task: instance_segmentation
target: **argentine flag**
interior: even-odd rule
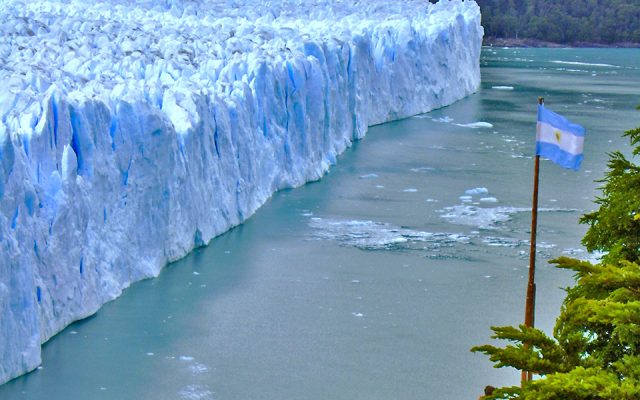
[[[564,117],[545,108],[544,105],[538,105],[538,113],[536,135],[536,154],[548,159],[561,166],[569,169],[578,170],[583,159],[583,149],[585,130],[583,127],[570,121]]]

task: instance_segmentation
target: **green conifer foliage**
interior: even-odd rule
[[[488,399],[529,399],[533,400],[552,399],[590,400],[607,399],[640,399],[640,265],[625,260],[616,265],[602,264],[594,265],[585,261],[563,257],[553,261],[558,267],[575,271],[576,285],[567,289],[567,295],[556,323],[552,337],[535,328],[520,327],[491,327],[494,332],[493,338],[512,342],[504,348],[488,345],[473,347],[472,351],[486,353],[497,367],[513,367],[534,372],[542,378],[527,383],[523,388],[517,387],[498,388]]]
[[[584,261],[563,257],[552,261],[557,267],[574,271],[576,284],[568,289],[551,338],[539,329],[524,327],[492,327],[494,334],[492,338],[510,342],[504,347],[486,345],[474,347],[472,351],[487,354],[496,368],[509,367],[532,372],[539,377],[521,387],[506,387],[497,389],[488,399],[506,399],[549,400],[553,399],[594,400],[614,399],[619,400],[640,399],[640,167],[629,160],[620,151],[610,154],[609,169],[603,181],[602,197],[597,198],[598,210],[583,216],[581,222],[591,226],[582,242],[590,251],[597,250],[605,252],[604,260],[597,265]],[[624,133],[630,138],[634,156],[640,155],[640,127]]]
[[[601,206],[598,210],[583,216],[580,222],[591,226],[583,239],[583,243],[589,251],[602,251],[608,253],[603,260],[610,262],[623,259],[636,262],[640,260],[640,167],[629,160],[620,152],[613,152],[610,156],[608,165],[609,169],[604,179],[599,182],[605,183],[601,188],[603,196],[596,199],[596,203]],[[629,137],[636,156],[640,154],[640,127],[625,132],[625,136]]]
[[[562,1],[552,0],[476,0],[481,8],[485,36],[489,38],[524,38],[568,44],[593,43],[609,44],[622,43],[640,43],[640,3],[636,0],[566,0]]]

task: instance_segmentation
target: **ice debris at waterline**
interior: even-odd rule
[[[289,0],[267,2],[212,0],[4,1],[0,5],[0,212],[0,384],[40,365],[40,344],[73,321],[88,316],[134,281],[157,275],[162,267],[249,217],[274,191],[319,179],[353,140],[364,136],[369,125],[418,114],[449,104],[477,90],[480,80],[479,59],[482,36],[479,7],[473,1],[444,1],[434,5],[422,0],[389,1]]]
[[[475,226],[469,223],[471,219],[464,220],[460,225],[470,225],[480,230],[473,229],[467,232],[429,232],[416,230],[387,223],[367,220],[346,220],[327,218],[311,217],[308,224],[313,230],[308,240],[329,240],[334,241],[345,247],[353,247],[366,251],[409,251],[424,257],[443,260],[472,259],[469,252],[479,254],[483,252],[489,252],[494,255],[498,254],[495,248],[516,249],[529,246],[529,240],[518,236],[527,236],[513,229],[501,229],[485,225]],[[486,213],[493,213],[497,218],[496,222],[510,221],[510,213],[517,213],[519,209],[510,207],[503,210],[486,209]],[[558,247],[553,243],[538,242],[537,251],[541,257],[549,259],[553,254],[548,250]],[[505,256],[525,258],[529,256],[526,251],[521,250],[517,252],[504,252]],[[483,220],[489,219],[485,216],[478,217],[475,221],[483,225]],[[507,236],[486,235],[490,232],[497,233],[497,231]],[[567,251],[576,252],[581,250],[569,249],[561,251],[563,255]],[[463,245],[468,250],[462,251]]]
[[[470,239],[467,235],[455,233],[437,233],[418,231],[393,225],[392,224],[372,221],[324,219],[317,217],[310,218],[309,226],[315,229],[314,238],[326,240],[335,240],[345,245],[359,248],[363,250],[410,249],[416,247],[423,250],[428,249],[432,250],[447,246],[451,246],[455,243],[468,243]]]

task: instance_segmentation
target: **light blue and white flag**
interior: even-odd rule
[[[578,170],[583,159],[583,149],[585,130],[583,127],[570,121],[566,118],[552,111],[545,108],[544,105],[538,105],[538,113],[536,135],[536,154],[548,159],[561,166],[569,169]]]

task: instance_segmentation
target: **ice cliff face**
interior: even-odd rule
[[[251,216],[275,191],[319,179],[352,141],[363,136],[368,126],[424,112],[449,104],[476,90],[480,81],[479,58],[482,33],[479,9],[474,2],[442,1],[434,6],[422,0],[399,1],[291,0],[264,2],[225,0],[154,0],[86,2],[82,0],[32,1],[4,0],[0,6],[0,370],[0,384],[40,365],[40,345],[73,321],[90,315],[134,281],[157,275],[162,267]]]

